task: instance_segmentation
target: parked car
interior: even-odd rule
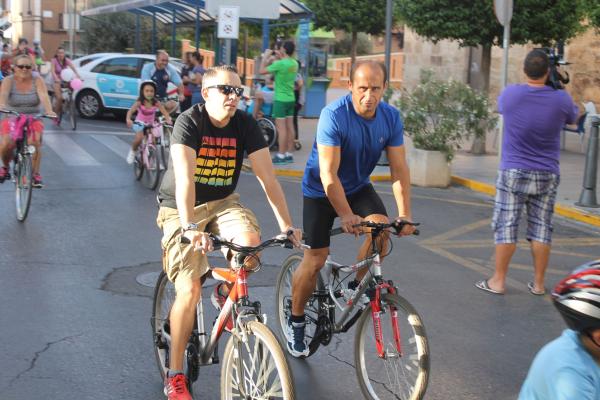
[[[99,57],[85,56],[93,59],[87,62],[82,62],[81,58],[74,61],[80,61],[78,71],[83,80],[83,86],[74,93],[75,99],[75,104],[80,115],[85,118],[96,118],[106,111],[123,113],[130,109],[138,96],[141,71],[144,65],[155,61],[155,56],[147,54],[107,53]],[[171,58],[170,63],[180,72],[183,65],[177,59]],[[174,85],[169,84],[169,92],[176,89]]]

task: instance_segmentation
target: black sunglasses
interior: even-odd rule
[[[32,69],[32,65],[14,65],[18,68],[23,69]]]
[[[233,92],[235,93],[237,97],[242,97],[244,90],[242,87],[236,87],[228,85],[215,85],[207,87],[207,89],[213,88],[217,88],[221,93],[227,96],[231,94]]]

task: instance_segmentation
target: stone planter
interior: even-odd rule
[[[431,151],[413,148],[409,155],[409,161],[411,184],[418,186],[429,187],[449,187],[451,179],[451,170],[450,165],[446,159],[446,155],[438,151]]]

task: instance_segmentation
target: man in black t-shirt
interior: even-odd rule
[[[295,244],[299,244],[301,231],[293,227],[282,188],[276,179],[268,148],[261,131],[256,122],[251,116],[236,109],[243,91],[237,71],[231,65],[208,68],[203,77],[202,97],[207,101],[204,105],[194,105],[178,117],[171,138],[171,158],[159,191],[160,207],[157,222],[163,233],[161,244],[163,251],[163,267],[169,278],[174,284],[177,295],[170,313],[171,342],[168,373],[165,384],[169,400],[191,399],[187,390],[183,367],[184,350],[193,327],[196,307],[201,295],[201,278],[208,270],[207,252],[213,249],[207,230],[242,245],[253,246],[260,244],[260,230],[254,213],[240,204],[238,194],[234,193],[242,166],[243,154],[247,153],[254,172],[265,192],[282,232],[287,233]],[[229,289],[220,284],[215,289],[212,298],[214,306],[222,307]],[[181,244],[181,236],[188,239],[190,244]],[[227,324],[230,330],[232,324],[230,319]]]

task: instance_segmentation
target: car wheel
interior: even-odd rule
[[[90,90],[86,90],[78,94],[76,101],[77,110],[82,117],[90,119],[99,117],[102,111],[102,104],[99,95],[95,92]]]

